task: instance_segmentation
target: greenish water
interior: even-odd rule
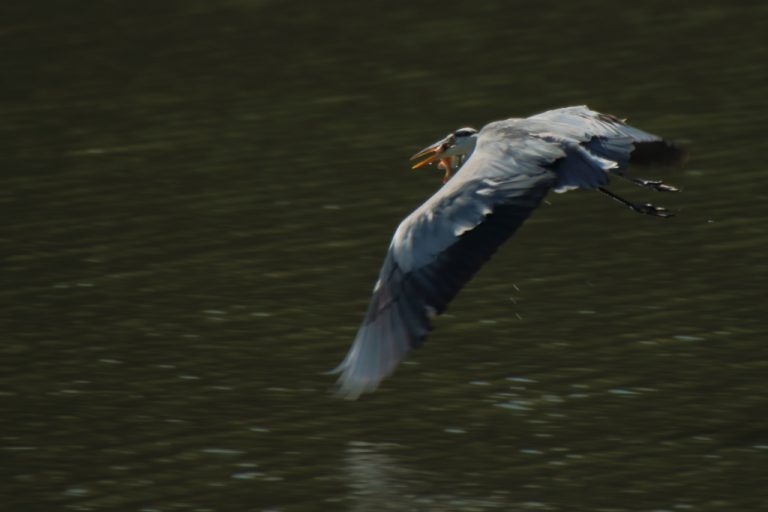
[[[418,10],[377,1],[364,4],[201,0],[190,2],[4,4],[0,18],[0,200],[3,285],[0,289],[0,494],[6,510],[245,511],[344,510],[515,510],[678,511],[763,510],[768,502],[768,408],[765,297],[768,205],[765,125],[768,112],[768,4],[750,3],[646,2],[636,5],[591,1],[569,5],[545,2],[424,2]],[[397,222],[440,185],[438,172],[410,172],[407,156],[452,129],[583,102],[690,146],[691,160],[684,171],[645,171],[684,188],[679,195],[655,195],[617,182],[614,189],[636,200],[651,200],[680,212],[670,221],[634,215],[594,192],[553,195],[454,301],[428,340],[378,393],[352,403],[331,396],[333,377],[322,374],[342,359],[361,319],[384,252]]]

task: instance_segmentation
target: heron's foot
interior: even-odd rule
[[[674,213],[670,212],[667,208],[659,206],[654,205],[649,203],[642,204],[630,203],[628,206],[634,211],[638,213],[654,216],[663,217],[669,217],[674,216]]]
[[[646,188],[650,188],[657,191],[662,192],[678,192],[679,190],[677,187],[663,183],[661,180],[647,180],[639,178],[624,177],[629,181],[639,186]]]
[[[674,186],[662,183],[658,183],[660,184],[656,187],[654,187],[656,191],[665,192],[678,192],[681,190],[680,189]]]
[[[636,179],[635,182],[639,185],[646,188],[650,188],[660,192],[677,192],[680,190],[676,187],[671,185],[666,184],[659,180],[652,180]]]
[[[665,208],[648,203],[642,204],[634,203],[621,197],[607,189],[602,187],[598,187],[599,191],[613,199],[613,200],[638,213],[648,215],[660,217],[672,217],[674,214]]]

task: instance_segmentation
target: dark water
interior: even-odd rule
[[[0,494],[4,510],[249,511],[338,510],[510,510],[681,511],[768,510],[768,361],[765,292],[768,281],[768,172],[765,167],[768,76],[768,3],[645,2],[635,5],[606,2],[428,2],[417,10],[386,3],[199,1],[189,2],[18,2],[0,7],[0,198],[3,284],[0,288]],[[457,298],[428,341],[379,392],[356,403],[331,397],[333,378],[322,374],[340,361],[358,326],[390,236],[399,220],[440,185],[436,172],[413,173],[406,164],[409,154],[454,128],[583,102],[688,145],[692,156],[685,171],[650,171],[685,189],[681,194],[660,196],[617,183],[614,189],[637,200],[653,200],[680,212],[671,221],[634,215],[593,192],[554,195]]]

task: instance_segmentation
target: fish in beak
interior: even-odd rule
[[[411,166],[414,170],[439,160],[438,169],[444,169],[445,173],[442,183],[446,183],[450,177],[452,172],[451,157],[447,157],[443,158],[442,155],[450,145],[450,141],[446,138],[439,141],[425,148],[413,155],[410,159],[412,161],[427,157]]]

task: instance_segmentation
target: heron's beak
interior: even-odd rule
[[[425,148],[413,155],[410,159],[412,161],[425,157],[427,158],[413,165],[412,169],[417,169],[440,159],[441,154],[445,150],[446,140],[444,139]]]

